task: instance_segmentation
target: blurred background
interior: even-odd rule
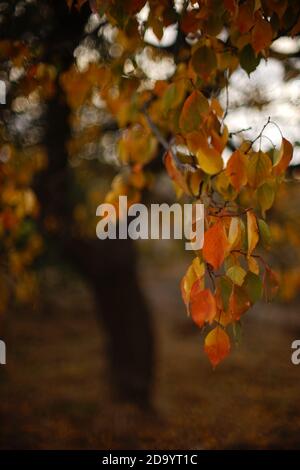
[[[299,297],[300,279],[300,208],[299,162],[300,39],[281,38],[274,43],[269,61],[262,61],[250,79],[241,68],[232,75],[228,92],[229,104],[226,122],[235,135],[232,141],[237,144],[241,136],[251,139],[259,133],[270,115],[295,146],[295,154],[284,184],[268,217],[273,237],[273,247],[267,258],[280,275],[280,288],[277,300],[271,304],[260,303],[243,317],[241,338],[230,356],[214,371],[203,353],[203,336],[187,317],[180,293],[180,281],[192,259],[179,241],[100,241],[95,238],[96,208],[104,199],[119,168],[116,145],[120,130],[100,98],[97,63],[104,58],[116,60],[122,55],[116,29],[85,6],[79,11],[69,10],[63,1],[0,1],[0,79],[6,83],[6,105],[1,105],[0,154],[1,215],[0,220],[0,337],[7,345],[7,366],[0,366],[0,449],[199,449],[300,448],[300,368],[291,363],[291,343],[300,337]],[[176,26],[167,27],[159,44],[149,28],[145,33],[146,44],[133,62],[127,61],[127,73],[136,68],[144,87],[151,89],[157,80],[166,80],[175,70],[170,48],[178,40]],[[150,167],[156,178],[145,195],[145,202],[175,202],[174,190],[161,165]],[[281,134],[277,127],[270,125],[266,130],[266,148],[280,143]],[[116,178],[112,188],[116,191],[132,182]],[[118,101],[117,90],[111,89],[111,106],[126,106]],[[138,16],[142,22],[147,16],[146,6]],[[132,201],[140,182],[132,184]]]

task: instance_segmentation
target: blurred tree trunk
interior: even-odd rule
[[[59,230],[55,237],[55,242],[59,244],[62,256],[66,257],[76,265],[82,275],[88,280],[96,299],[97,313],[106,330],[107,335],[110,376],[116,394],[121,398],[145,404],[150,400],[154,363],[154,353],[152,327],[149,312],[138,283],[135,248],[131,240],[97,240],[86,240],[75,238],[72,228],[72,218],[73,208],[70,196],[72,185],[72,171],[68,163],[66,145],[70,132],[68,120],[69,110],[65,100],[58,81],[56,94],[48,104],[45,119],[45,144],[48,154],[48,167],[37,179],[36,189],[41,203],[41,221],[53,216],[58,222]],[[70,15],[63,0],[58,0],[56,8],[56,27],[48,40],[49,48],[47,60],[53,59],[54,63],[58,62],[62,70],[66,70],[73,61],[73,51],[81,37],[86,18],[74,12]]]

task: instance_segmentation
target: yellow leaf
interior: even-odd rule
[[[250,256],[247,260],[248,262],[248,266],[250,271],[255,274],[258,275],[259,275],[259,265],[257,261],[254,257]]]
[[[191,288],[198,278],[202,280],[202,289],[204,289],[204,281],[205,267],[204,263],[201,263],[199,257],[195,257],[192,263],[187,270],[187,271],[181,282],[181,290],[183,299],[186,305],[189,304]]]
[[[221,194],[224,199],[224,200],[229,201],[234,200],[237,196],[237,192],[230,183],[225,171],[221,171],[215,178],[213,183],[217,191]]]
[[[240,266],[236,265],[234,265],[227,270],[226,274],[233,283],[239,286],[241,286],[243,283],[246,275],[246,271]]]
[[[240,221],[238,217],[232,217],[230,223],[228,236],[228,240],[230,247],[231,250],[235,248],[239,245],[241,238],[241,226]]]
[[[255,215],[252,211],[247,211],[247,226],[248,246],[248,256],[250,256],[255,248],[259,240],[259,233],[256,216]]]
[[[204,172],[208,174],[213,175],[220,172],[223,168],[223,160],[219,152],[218,152],[207,144],[206,143],[203,147],[198,150],[196,154],[198,162],[200,167]]]

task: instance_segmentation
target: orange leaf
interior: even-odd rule
[[[189,308],[191,316],[194,322],[201,328],[205,322],[212,322],[216,314],[216,301],[212,293],[209,289],[203,289],[201,280],[199,278],[194,284],[191,290],[190,297],[190,303]]]
[[[204,349],[213,367],[217,365],[229,354],[231,346],[230,345],[230,341],[229,337],[225,331],[221,327],[217,326],[206,336],[205,340]]]
[[[138,12],[142,9],[146,2],[146,0],[132,0],[124,2],[124,6],[128,12],[129,13],[134,14]]]
[[[218,322],[218,323],[224,327],[228,326],[230,324],[234,322],[232,315],[230,311],[221,311],[219,315]]]
[[[227,174],[233,187],[238,191],[247,183],[247,160],[245,155],[238,150],[236,150],[231,156],[227,164],[226,170],[226,174]]]
[[[224,260],[226,251],[228,247],[228,242],[226,234],[225,229],[221,220],[217,222],[205,232],[204,236],[203,255],[204,259],[211,265],[217,270],[222,264]]]
[[[212,129],[211,134],[212,145],[213,145],[215,149],[221,153],[222,153],[228,141],[228,138],[229,134],[227,126],[224,126],[224,129],[222,134],[217,133],[214,129]]]
[[[282,141],[280,150],[276,159],[274,163],[274,172],[276,176],[283,174],[288,166],[292,158],[293,154],[293,147],[292,145],[287,139],[283,138]]]
[[[236,285],[233,285],[232,291],[229,300],[229,311],[231,315],[231,316],[235,321],[239,320],[242,315],[251,307],[251,303],[244,290],[240,287]]]
[[[202,130],[198,131],[195,131],[191,132],[186,135],[186,141],[189,149],[192,153],[196,154],[199,149],[207,145],[207,137],[204,132]]]
[[[255,248],[259,240],[259,233],[256,216],[255,215],[252,211],[248,211],[247,214],[247,226],[248,246],[248,256],[250,256]]]
[[[286,0],[267,0],[267,4],[271,11],[275,12],[279,18],[283,18],[282,17],[287,9],[288,3],[288,1]],[[293,35],[291,32],[291,36]]]
[[[251,40],[252,46],[255,52],[258,53],[264,49],[270,46],[273,36],[273,32],[270,23],[262,18],[259,18],[255,23],[251,33]]]
[[[237,10],[237,5],[236,0],[224,0],[224,5],[225,7],[230,13],[235,14]]]
[[[250,2],[245,2],[239,6],[239,10],[238,15],[236,22],[237,26],[241,34],[247,33],[250,30],[254,23],[253,7]]]
[[[211,109],[215,112],[217,116],[221,118],[224,114],[224,111],[221,105],[217,99],[213,97],[211,100]]]
[[[293,37],[299,34],[300,30],[300,19],[299,17],[296,23],[292,29],[290,33],[291,37]]]
[[[188,34],[192,32],[196,32],[199,28],[200,21],[201,21],[198,16],[198,10],[194,9],[195,10],[186,11],[182,16],[181,14],[180,26],[181,30],[185,33]]]
[[[191,132],[199,129],[204,117],[209,111],[209,105],[208,101],[202,93],[198,91],[194,91],[186,100],[183,107],[180,117],[179,123],[181,128],[183,132]]]
[[[75,5],[78,10],[80,10],[83,5],[83,4],[87,2],[87,0],[76,0],[76,4]],[[71,1],[72,0],[67,0],[69,7],[70,8],[73,6],[71,5],[75,3],[75,0]]]

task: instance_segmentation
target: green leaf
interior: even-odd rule
[[[185,90],[183,86],[179,86],[179,83],[176,82],[169,85],[164,93],[162,100],[163,108],[165,114],[168,114],[169,111],[176,108],[176,107],[180,105],[183,100]]]
[[[219,278],[218,283],[220,290],[222,300],[224,309],[226,312],[229,306],[229,299],[231,294],[232,288],[232,283],[227,277],[223,276]]]
[[[269,249],[271,245],[272,241],[272,238],[270,230],[268,225],[264,220],[260,219],[258,219],[258,225],[260,236],[260,241],[261,241],[264,248]]]
[[[255,274],[251,272],[248,272],[245,279],[243,286],[243,288],[247,294],[250,300],[253,304],[259,300],[261,299],[263,292],[263,286],[260,277]]]
[[[272,169],[272,165],[271,161],[269,157],[266,153],[260,151],[251,153],[247,168],[248,180],[249,186],[255,189],[264,184],[266,180],[270,175]]]
[[[238,345],[241,343],[242,335],[242,325],[240,320],[236,321],[235,321],[232,326],[233,330],[233,334],[236,345]]]
[[[258,188],[257,193],[258,201],[264,215],[265,211],[271,208],[274,202],[275,196],[275,189],[273,184],[268,182],[267,182]]]
[[[260,61],[260,56],[256,57],[255,53],[251,45],[247,44],[242,50],[240,54],[240,64],[241,66],[247,73],[249,75],[256,69]]]
[[[217,65],[217,60],[216,55],[213,49],[209,47],[205,46],[200,46],[194,53],[191,60],[192,66],[195,72],[203,78],[205,79],[208,78],[211,73],[216,69]]]

